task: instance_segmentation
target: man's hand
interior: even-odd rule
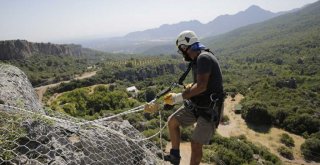
[[[159,105],[155,103],[148,103],[150,104],[146,104],[144,108],[144,112],[148,113],[152,113],[156,112],[159,108]]]
[[[182,93],[170,93],[164,96],[164,100],[165,104],[173,105],[179,103],[181,103],[183,100]]]
[[[187,89],[191,88],[194,84],[195,83],[190,83],[186,85],[185,88],[186,89]]]

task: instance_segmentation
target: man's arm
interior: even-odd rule
[[[206,91],[210,75],[210,73],[204,73],[206,74],[201,74],[197,75],[197,83],[196,83],[190,88],[189,88],[182,93],[183,100],[184,99],[188,99],[192,97],[200,94],[205,91]]]

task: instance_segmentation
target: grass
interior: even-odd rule
[[[18,114],[10,114],[0,111],[0,149],[1,147],[0,153],[0,157],[1,157],[5,160],[11,160],[15,155],[12,150],[17,147],[17,143],[13,143],[20,138],[26,136],[26,131],[21,125],[22,120],[23,122],[23,116]]]

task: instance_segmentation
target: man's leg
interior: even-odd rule
[[[202,148],[203,144],[196,142],[192,140],[191,143],[191,147],[192,151],[191,152],[191,156],[190,165],[199,165],[201,161],[203,153],[202,152]]]
[[[191,148],[192,150],[190,164],[193,165],[199,165],[202,158],[203,153],[202,150],[203,145],[209,144],[211,138],[215,130],[215,124],[207,120],[200,116],[197,121],[197,124],[195,129],[192,135]]]
[[[180,124],[178,120],[173,116],[172,115],[169,119],[168,123],[170,138],[172,146],[171,150],[169,155],[164,156],[164,160],[169,162],[174,165],[179,165],[180,163],[180,159],[181,159],[179,147],[180,145],[180,127],[179,129]]]
[[[178,150],[180,145],[180,127],[179,129],[180,124],[178,120],[173,116],[171,118],[170,116],[168,123],[170,138],[172,146],[172,149]]]
[[[173,114],[169,117],[168,121],[168,125],[171,143],[172,145],[172,147],[170,151],[170,155],[167,155],[163,158],[167,161],[170,161],[172,164],[177,165],[179,164],[181,159],[180,154],[180,149],[179,151],[180,143],[180,126],[187,126],[191,125],[196,122],[196,119],[193,113],[188,109],[186,109],[182,106]]]

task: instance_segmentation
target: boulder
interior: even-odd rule
[[[0,63],[0,99],[4,104],[9,105],[20,108],[26,109],[31,111],[40,113],[44,114],[44,111],[42,109],[42,104],[37,100],[39,100],[37,95],[34,90],[25,73],[23,72],[18,68],[14,66],[9,65]]]

